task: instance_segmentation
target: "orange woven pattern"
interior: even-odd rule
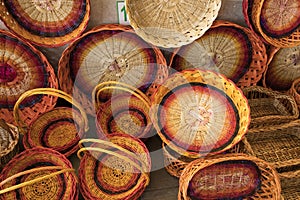
[[[300,78],[299,78],[295,80],[292,85],[289,91],[288,90],[288,94],[292,95],[294,97],[299,109],[300,109]]]

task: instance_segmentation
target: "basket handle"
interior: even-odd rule
[[[18,110],[19,108],[20,103],[26,98],[33,95],[43,94],[47,95],[51,95],[56,96],[62,98],[78,108],[83,118],[82,124],[79,127],[84,126],[84,131],[87,132],[89,128],[87,116],[82,107],[78,102],[73,99],[72,98],[70,95],[60,90],[52,88],[38,88],[30,90],[29,90],[22,94],[17,101],[14,106],[13,111],[14,118],[20,130],[20,133],[24,134],[27,127],[27,125],[23,122],[20,119]]]
[[[12,128],[2,119],[0,119],[0,127],[1,127],[7,131],[11,136],[13,140],[16,140],[17,138],[17,136],[12,133]]]
[[[0,187],[1,187],[6,183],[14,179],[24,175],[40,171],[49,170],[60,170],[58,171],[53,173],[27,181],[10,187],[0,190],[0,195],[17,189],[36,183],[45,179],[47,179],[63,173],[68,172],[75,172],[75,170],[71,168],[65,168],[61,166],[49,166],[45,167],[41,167],[35,168],[21,172],[18,173],[4,180],[0,183]]]
[[[99,108],[99,103],[100,105],[99,98],[98,98],[102,91],[110,89],[116,89],[128,92],[132,94],[142,101],[149,109],[151,105],[150,99],[143,93],[143,92],[136,88],[132,86],[121,82],[113,81],[108,81],[106,82],[101,83],[97,85],[96,85],[92,92],[92,98],[93,104],[96,108],[96,112]]]

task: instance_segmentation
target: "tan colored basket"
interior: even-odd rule
[[[40,46],[53,47],[61,46],[73,40],[81,34],[86,28],[90,15],[90,0],[71,0],[67,1],[58,0],[36,1],[28,1],[22,2],[15,0],[10,1],[1,1],[0,8],[0,18],[11,31],[30,42]]]
[[[178,71],[191,68],[196,68],[212,70],[222,74],[236,83],[240,87],[245,87],[258,84],[257,83],[261,78],[267,66],[267,55],[265,46],[260,39],[253,34],[250,29],[228,21],[216,20],[207,32],[201,37],[190,44],[182,47],[174,52],[171,67]],[[222,41],[222,45],[218,44]]]
[[[150,97],[157,88],[168,76],[168,70],[166,66],[166,61],[163,55],[159,49],[148,44],[135,34],[133,30],[128,26],[112,24],[106,24],[95,28],[87,32],[77,39],[69,46],[65,50],[59,62],[58,77],[61,89],[71,95],[84,107],[86,112],[92,116],[96,115],[92,101],[92,91],[97,84],[106,81],[117,81],[129,84],[140,89]],[[107,96],[103,101],[107,101],[110,97],[110,93],[106,92]]]
[[[221,7],[221,0],[189,0],[181,1],[177,0],[169,1],[157,0],[159,1],[146,0],[142,1],[138,0],[126,0],[125,2],[126,10],[131,26],[136,30],[134,31],[146,41],[154,45],[167,48],[174,47],[179,47],[190,43],[204,34],[209,28],[216,18]]]
[[[289,172],[281,174],[280,173],[280,178],[282,190],[282,195],[285,200],[299,200],[300,198],[300,186],[299,188],[300,182],[300,169],[297,170],[292,172]]]
[[[247,23],[249,27],[267,43],[277,47],[283,48],[297,46],[300,44],[300,29],[299,24],[300,10],[299,1],[282,1],[278,0],[274,1],[266,0],[243,0],[243,12]]]
[[[244,193],[244,197],[248,199],[267,199],[278,200],[280,199],[281,187],[279,177],[276,171],[266,162],[255,157],[244,154],[228,154],[226,155],[220,155],[204,159],[198,159],[190,163],[183,171],[179,181],[179,187],[178,200],[189,200],[193,199],[190,195],[197,192],[196,190],[201,190],[198,194],[202,194],[210,196],[217,196],[221,199],[227,199],[235,197],[235,198],[240,199],[239,194]],[[202,177],[197,180],[193,177]]]
[[[292,85],[289,91],[288,90],[288,94],[292,95],[294,98],[298,106],[298,109],[300,109],[300,78],[299,78],[295,80]]]

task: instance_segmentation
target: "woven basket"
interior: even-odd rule
[[[258,84],[257,83],[261,78],[267,66],[267,56],[265,47],[258,37],[254,36],[249,29],[228,21],[216,20],[209,30],[200,38],[190,44],[180,48],[179,51],[175,51],[175,55],[171,67],[178,71],[193,68],[198,68],[212,70],[222,74],[236,83],[240,87],[245,87]],[[220,41],[222,41],[222,45],[220,45]]]
[[[216,154],[225,151],[240,141],[247,130],[250,122],[250,110],[246,99],[239,88],[231,81],[226,78],[222,75],[210,71],[196,70],[187,70],[176,73],[169,77],[153,96],[153,104],[151,110],[151,116],[152,122],[162,141],[178,153],[186,157],[195,158]]]
[[[194,199],[193,196],[204,196],[204,198],[198,198],[201,199],[209,199],[208,197],[212,197],[211,199],[242,199],[243,196],[246,199],[266,199],[279,200],[281,189],[279,177],[275,170],[266,162],[255,157],[244,155],[246,154],[229,154],[203,159],[198,159],[190,163],[183,171],[179,181],[179,187],[178,200],[187,200]]]
[[[296,46],[300,44],[300,29],[299,25],[300,13],[300,5],[298,1],[292,1],[268,0],[243,0],[243,12],[246,20],[245,20],[249,27],[267,43],[277,47],[283,48]]]
[[[3,200],[10,199],[8,200],[39,199],[52,199],[73,200],[78,198],[79,191],[77,185],[77,178],[70,162],[66,157],[59,153],[50,149],[37,147],[32,149],[26,150],[13,158],[4,168],[0,176],[0,199]]]
[[[300,198],[300,187],[299,189],[300,181],[300,169],[297,170],[297,171],[280,174],[280,178],[282,189],[282,196],[283,196],[285,200],[299,200]]]
[[[96,123],[97,130],[100,137],[103,134],[107,135],[116,132],[120,132],[131,135],[137,138],[148,138],[152,129],[152,123],[149,115],[150,105],[151,105],[150,100],[143,92],[129,85],[123,83],[110,81],[98,84],[93,91],[92,95],[94,96],[93,100],[95,100],[95,104],[97,112]],[[114,90],[113,93],[112,98],[108,101],[102,104],[99,100],[102,92],[110,89]],[[115,90],[119,90],[128,92],[125,94],[118,94],[114,95]]]
[[[57,0],[39,1],[30,1],[22,2],[15,0],[10,1],[1,1],[0,8],[0,19],[4,22],[8,29],[9,29],[19,36],[39,46],[52,47],[61,46],[70,42],[80,35],[86,28],[90,15],[90,0],[82,0],[76,1],[72,0],[68,1]]]
[[[58,86],[57,80],[53,69],[43,54],[33,46],[14,35],[4,30],[0,30],[0,49],[1,53],[0,58],[0,119],[4,119],[8,123],[16,125],[13,115],[13,106],[21,94],[28,90],[40,87],[46,87],[57,88]],[[53,108],[56,103],[56,98],[46,95],[41,95],[27,99],[21,106],[20,117],[26,124],[29,124],[42,113]]]
[[[157,1],[146,0],[148,1],[130,0],[125,1],[126,10],[131,26],[136,30],[134,31],[146,41],[154,45],[166,48],[183,46],[192,42],[203,35],[209,28],[216,18],[221,7],[221,0],[212,0],[208,1],[204,0],[170,1],[165,1],[161,0]]]
[[[112,134],[107,136],[106,140],[90,139],[84,139],[80,142],[81,148],[78,152],[79,159],[81,157],[80,152],[87,151],[82,158],[80,162],[79,173],[80,185],[81,193],[85,199],[121,200],[126,199],[135,200],[139,198],[148,184],[150,179],[149,173],[151,168],[151,161],[149,153],[145,145],[138,139],[136,139],[131,136],[123,134]],[[82,147],[82,144],[89,142],[94,143],[89,147]]]
[[[65,155],[65,156],[69,156],[79,149],[78,144],[79,140],[83,137],[84,133],[88,131],[88,121],[87,117],[80,104],[73,100],[71,96],[61,91],[56,89],[46,88],[35,88],[37,89],[30,90],[22,94],[16,103],[14,107],[14,113],[15,119],[20,129],[21,133],[25,135],[23,138],[23,143],[25,148],[30,148],[38,146],[41,146],[53,149]],[[24,127],[22,122],[19,117],[19,107],[20,103],[31,96],[37,95],[44,94],[56,96],[62,98],[73,105],[74,108],[77,107],[80,112],[80,114],[74,109],[68,107],[57,107],[54,109],[46,112],[42,114],[34,121],[27,128],[26,124]]]
[[[14,126],[6,123],[4,120],[0,120],[0,172],[7,162],[8,162],[18,153],[19,149],[18,141],[19,139],[19,133],[17,129],[18,128]]]
[[[261,131],[266,130],[274,125],[288,122],[298,118],[299,113],[296,102],[292,96],[288,95],[266,88],[258,86],[252,86],[243,89],[244,94],[248,100],[250,107],[251,122],[249,127],[253,132],[255,129]]]
[[[117,81],[129,84],[140,89],[150,97],[157,88],[168,75],[168,70],[166,66],[166,61],[161,52],[158,48],[149,45],[134,33],[134,32],[129,26],[108,24],[94,28],[76,40],[64,51],[59,63],[58,76],[61,89],[69,94],[72,94],[75,99],[82,104],[88,114],[95,116],[96,114],[94,107],[91,101],[91,93],[95,86],[99,83],[107,81]],[[106,91],[107,96],[103,101],[110,99],[110,91]]]
[[[291,87],[288,92],[288,94],[292,95],[294,98],[298,106],[298,111],[300,108],[300,78],[299,78],[295,80],[294,80]]]

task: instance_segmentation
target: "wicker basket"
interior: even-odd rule
[[[212,0],[208,1],[204,0],[170,1],[165,1],[161,0],[157,1],[145,0],[147,1],[131,0],[125,0],[126,11],[130,22],[136,33],[146,41],[154,45],[167,48],[174,47],[179,47],[190,43],[204,34],[209,28],[216,18],[221,7],[221,0]]]
[[[250,120],[250,110],[247,101],[242,92],[234,83],[223,76],[210,71],[196,70],[187,70],[176,73],[169,77],[153,96],[153,104],[151,110],[151,116],[152,122],[162,141],[178,153],[186,157],[195,158],[216,154],[225,151],[240,141],[243,136],[247,131]]]
[[[78,142],[89,129],[87,116],[81,107],[80,104],[73,100],[71,96],[61,91],[56,89],[46,88],[35,88],[37,89],[30,90],[22,94],[16,103],[14,107],[14,112],[15,120],[17,123],[21,132],[20,133],[24,134],[23,143],[25,148],[30,148],[40,146],[53,149],[65,155],[65,156],[69,156],[79,149]],[[74,108],[77,107],[80,112],[80,114],[74,109],[68,107],[57,107],[54,109],[46,112],[42,114],[34,121],[27,128],[26,124],[24,128],[23,123],[19,117],[19,107],[20,103],[31,96],[37,95],[44,94],[56,96],[62,98],[73,105]]]
[[[202,199],[209,199],[208,196],[212,199],[242,199],[243,196],[246,199],[266,199],[279,200],[280,198],[281,189],[279,177],[275,170],[266,162],[255,157],[244,155],[246,154],[228,154],[204,159],[198,159],[190,163],[183,171],[179,181],[179,187],[178,200],[187,200],[194,199],[193,196],[203,196],[208,198],[199,198]]]
[[[77,185],[77,178],[70,162],[65,156],[53,150],[45,148],[38,147],[32,149],[26,150],[13,158],[4,168],[0,176],[0,199],[3,200],[9,199],[10,200],[39,199],[54,199],[73,200],[78,198],[79,191]]]
[[[288,94],[292,95],[294,98],[298,106],[298,111],[300,108],[300,78],[299,78],[295,80],[294,80],[291,87],[288,92]]]
[[[247,97],[251,112],[250,113],[251,117],[251,121],[249,129],[253,131],[257,130],[261,131],[266,130],[274,125],[288,122],[298,118],[299,113],[296,102],[292,96],[288,95],[266,88],[258,86],[252,86],[243,89],[244,95]]]
[[[247,25],[258,35],[267,43],[277,47],[283,48],[296,46],[300,44],[300,29],[299,25],[300,9],[300,5],[298,1],[282,1],[278,0],[274,1],[266,0],[243,0],[243,11]]]
[[[93,95],[95,102],[94,104],[97,110],[96,125],[98,131],[99,137],[103,134],[107,135],[116,132],[120,132],[131,135],[137,138],[148,138],[152,129],[152,123],[149,114],[151,103],[149,98],[141,91],[129,85],[119,82],[115,82],[111,81],[98,84],[93,91],[92,95]],[[108,101],[102,104],[99,100],[102,92],[109,89],[113,90],[112,94],[112,98]],[[119,94],[113,95],[119,90],[128,92],[125,94]]]
[[[281,174],[280,173],[280,178],[282,190],[282,195],[285,200],[299,200],[300,198],[300,187],[299,189],[300,181],[300,169],[296,170],[298,171],[289,172]]]
[[[249,29],[228,21],[216,20],[209,30],[200,38],[190,44],[180,48],[175,54],[171,67],[180,72],[185,69],[198,68],[212,70],[222,74],[236,83],[240,87],[245,87],[258,84],[257,83],[262,77],[262,75],[266,69],[267,65],[267,56],[265,47],[258,37],[254,36]],[[222,39],[222,45],[219,44]]]
[[[32,1],[20,2],[16,0],[10,1],[1,1],[0,8],[0,18],[11,31],[23,38],[39,46],[52,47],[61,46],[70,42],[80,35],[86,28],[90,15],[90,0],[81,0],[77,1],[71,0],[67,2],[60,0],[36,1]]]
[[[121,200],[126,199],[135,200],[139,198],[148,184],[150,179],[149,173],[151,168],[151,161],[149,153],[145,145],[140,140],[128,135],[115,133],[107,136],[106,140],[90,139],[83,139],[80,143],[82,148],[78,152],[79,159],[81,157],[80,152],[87,151],[82,158],[80,162],[79,173],[80,185],[81,193],[85,199]],[[89,142],[94,143],[89,147],[82,147],[82,144]]]
[[[86,33],[82,36],[74,41],[64,52],[59,62],[58,76],[61,89],[69,94],[72,94],[75,99],[82,104],[88,114],[96,115],[91,99],[91,93],[95,86],[99,83],[107,81],[117,81],[129,84],[140,89],[150,97],[157,88],[168,75],[168,70],[166,66],[166,61],[161,52],[158,48],[149,45],[134,33],[134,32],[129,26],[119,25],[107,24],[95,28]],[[109,91],[106,91],[107,96],[103,101],[110,99]]]
[[[7,31],[0,30],[0,49],[1,53],[0,58],[0,119],[4,119],[8,123],[16,125],[13,115],[13,106],[21,94],[28,90],[40,87],[47,87],[56,88],[59,86],[53,69],[43,54],[33,46]],[[56,103],[56,98],[46,95],[41,95],[25,100],[21,106],[20,117],[26,124],[29,124],[42,113],[53,108]]]
[[[7,162],[8,162],[18,153],[19,149],[18,141],[19,139],[19,133],[17,129],[18,128],[14,126],[6,123],[4,120],[0,120],[0,172]]]

